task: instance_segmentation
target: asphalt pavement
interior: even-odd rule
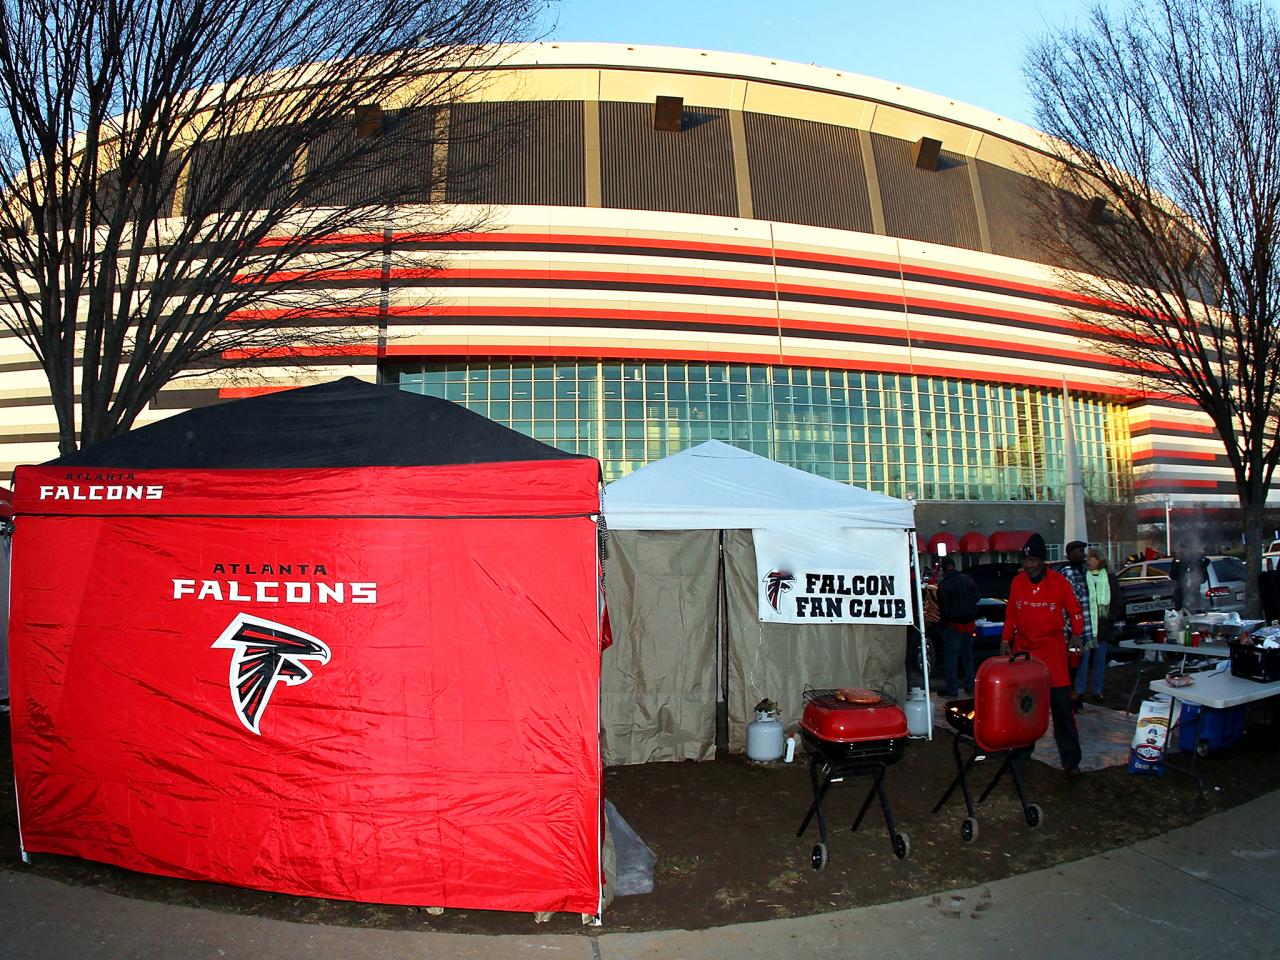
[[[529,935],[495,937],[424,932],[393,932],[299,924],[132,900],[44,879],[19,871],[0,871],[0,958],[19,960],[215,960],[408,960],[469,960],[473,958],[564,958],[568,960],[786,960],[848,960],[853,956],[889,958],[1029,958],[1161,957],[1280,958],[1280,791],[1156,838],[1080,861],[971,888],[889,904],[802,918],[690,931],[613,933],[603,930],[575,935],[539,935],[531,923]]]

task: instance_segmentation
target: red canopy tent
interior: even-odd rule
[[[350,380],[186,413],[46,466],[17,470],[12,661],[14,755],[24,852],[66,853],[147,872],[314,896],[401,904],[596,914],[600,911],[602,775],[599,751],[598,463],[532,441],[452,404]]]
[[[987,552],[990,548],[988,540],[984,535],[976,531],[969,531],[960,538],[959,549],[961,553],[969,555]]]

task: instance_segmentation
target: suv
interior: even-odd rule
[[[1232,556],[1207,556],[1202,559],[1199,592],[1200,607],[1209,611],[1228,611],[1244,612],[1247,578],[1246,566],[1240,558]]]

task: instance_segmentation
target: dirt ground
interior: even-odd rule
[[[826,804],[833,820],[829,867],[819,874],[810,867],[810,852],[817,839],[816,822],[801,839],[794,835],[811,799],[807,763],[754,765],[739,757],[709,763],[664,763],[615,768],[606,771],[606,794],[657,856],[654,893],[617,899],[604,918],[604,931],[703,928],[738,922],[796,916],[908,898],[983,883],[1077,859],[1153,836],[1280,788],[1280,719],[1267,707],[1256,710],[1244,741],[1197,762],[1208,788],[1208,798],[1198,801],[1192,780],[1169,772],[1161,778],[1131,775],[1119,766],[1069,779],[1060,771],[1034,761],[1024,765],[1029,796],[1045,810],[1041,827],[1028,829],[1011,784],[1001,784],[979,810],[980,836],[971,844],[960,840],[963,803],[957,794],[937,817],[929,812],[955,774],[950,735],[938,730],[932,742],[912,741],[886,781],[899,829],[909,835],[911,851],[905,862],[895,858],[877,804],[856,834],[848,829],[870,781],[833,789]],[[431,917],[423,909],[311,899],[145,875],[71,858],[37,854],[29,867],[21,865],[18,854],[8,723],[0,725],[0,866],[130,897],[286,920],[362,927],[487,933],[592,932],[576,915],[559,915],[535,929],[530,915],[482,911],[450,911]],[[1123,709],[1137,664],[1109,669],[1106,694],[1109,707]],[[983,787],[997,767],[990,761],[978,765],[974,782]]]

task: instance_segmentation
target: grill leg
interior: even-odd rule
[[[884,769],[882,766],[878,771],[875,784],[879,797],[890,839],[891,845],[897,854],[899,846],[898,834],[894,820],[891,807],[884,784]]]
[[[857,831],[869,808],[872,801],[879,792],[883,804],[884,798],[882,783],[885,771],[884,765],[876,765],[873,783],[852,826],[852,831]]]
[[[827,777],[820,783],[818,770],[821,763],[820,759],[816,754],[811,757],[810,770],[811,785],[814,799],[796,835],[801,838],[813,818],[817,814],[821,842],[825,843],[827,839],[827,830],[823,808],[823,799],[832,782],[834,770],[830,771]]]
[[[1007,770],[1014,770],[1015,782],[1017,778],[1016,768],[1013,767],[1013,752],[1009,750],[1006,754],[1005,759],[995,776],[988,785],[980,797],[978,802],[982,804],[988,796]],[[1019,786],[1019,791],[1021,795],[1021,789]]]
[[[1010,752],[1008,762],[1017,793],[1025,814],[1029,813],[1029,805],[1026,798],[1024,788],[1016,761],[1014,760],[1012,752]]]
[[[960,750],[961,735],[957,732],[953,738],[953,751],[958,771],[957,776],[952,782],[945,793],[932,810],[933,815],[940,811],[955,790],[956,786],[961,786],[965,801],[967,811],[970,817],[974,816],[974,805],[971,792],[967,782],[967,772],[974,764],[979,753],[976,749],[968,761],[963,760]]]

